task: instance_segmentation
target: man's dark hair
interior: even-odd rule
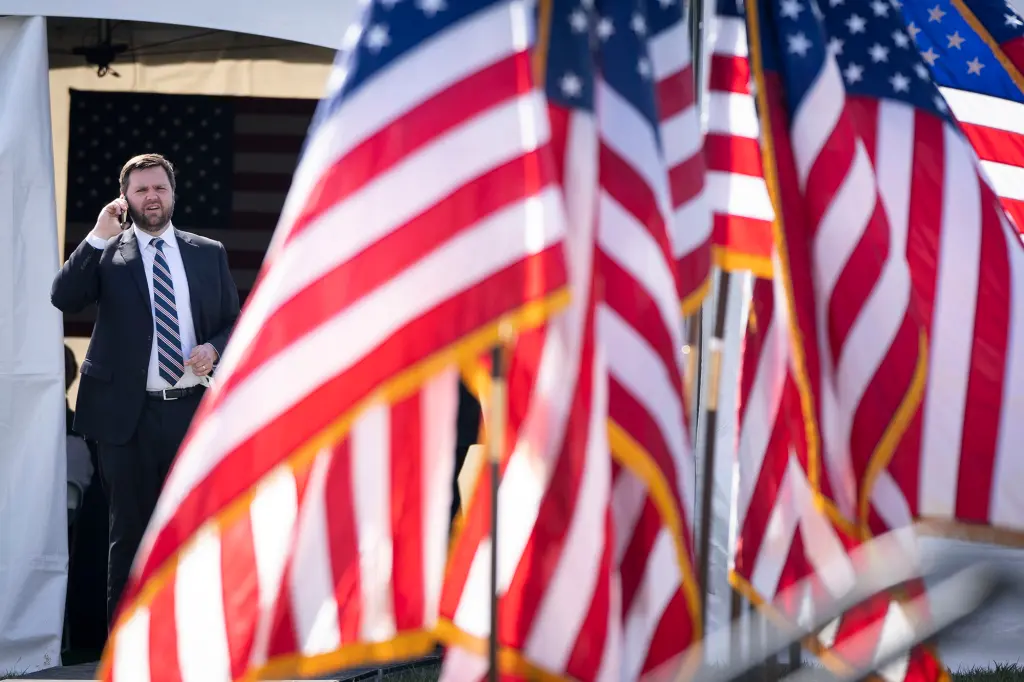
[[[77,378],[78,370],[79,370],[78,364],[74,354],[67,344],[64,345],[65,367],[65,387],[66,393]]]
[[[140,170],[157,167],[162,167],[166,172],[169,179],[170,187],[172,194],[175,192],[176,187],[175,170],[173,164],[160,154],[152,153],[148,153],[135,156],[127,161],[122,168],[119,177],[120,194],[126,194],[131,173],[136,170]]]

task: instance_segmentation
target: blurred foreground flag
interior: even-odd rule
[[[589,681],[677,679],[699,660],[699,591],[692,569],[693,460],[682,390],[682,308],[699,299],[707,279],[710,215],[703,198],[704,174],[687,39],[687,20],[680,2],[544,0],[538,3],[539,24],[551,47],[537,63],[547,89],[552,129],[556,138],[568,219],[566,246],[572,302],[543,326],[520,336],[510,358],[508,378],[509,438],[498,495],[497,589],[501,599],[497,628],[501,680],[564,678]],[[486,677],[489,621],[490,481],[484,476],[475,489],[463,529],[454,545],[441,606],[447,643],[443,682],[474,682]]]
[[[903,2],[900,6],[907,25],[906,32],[915,43],[955,118],[959,121],[1004,207],[1019,229],[1024,229],[1024,51],[1024,20],[1010,4],[1001,0],[935,0],[927,2]],[[907,36],[895,40],[890,49],[905,49]],[[917,76],[927,78],[927,70]]]
[[[747,33],[742,3],[735,0],[717,0],[709,33],[710,48],[707,130],[704,146],[707,169],[707,194],[713,215],[713,242],[715,263],[724,269],[732,271],[750,271],[760,277],[771,278],[772,226],[774,211],[764,178],[760,142],[760,129],[752,84]]]
[[[562,242],[565,225],[562,194],[555,185],[545,98],[531,80],[531,6],[518,0],[465,0],[449,4],[426,1],[414,3],[372,2],[349,33],[313,125],[263,269],[164,488],[138,557],[101,667],[101,679],[125,681],[307,676],[359,664],[430,652],[447,549],[456,410],[456,365],[497,342],[499,322],[519,329],[539,323],[567,297]]]

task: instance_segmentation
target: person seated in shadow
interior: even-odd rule
[[[480,430],[482,418],[480,402],[468,387],[460,380],[457,419],[457,429],[454,473],[452,483],[452,499],[450,513],[450,520],[454,529],[455,519],[459,516],[462,502],[458,482],[458,478],[466,459],[470,446],[479,442]]]
[[[82,496],[74,512],[69,508],[69,567],[66,611],[65,652],[70,648],[70,655],[62,655],[63,663],[97,660],[104,646],[107,634],[106,613],[106,576],[108,541],[108,510],[100,479],[96,444],[73,431],[74,412],[66,402],[68,444],[68,483],[70,496],[73,485],[81,489]],[[71,350],[65,345],[65,376],[66,392],[74,383],[78,374],[78,364]],[[85,445],[88,463],[81,458],[78,445],[71,446],[72,436]]]
[[[66,440],[69,542],[69,548],[71,540],[70,532],[87,490],[90,487],[95,469],[95,461],[94,448],[79,434],[73,430],[74,413],[67,399],[67,394],[77,377],[78,371],[78,364],[71,350],[65,343],[64,347],[65,355],[66,429]]]

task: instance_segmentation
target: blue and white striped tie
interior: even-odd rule
[[[182,353],[178,318],[172,277],[163,252],[164,243],[163,239],[155,239],[152,243],[156,250],[153,269],[154,313],[156,324],[159,372],[172,388],[184,373],[184,359]]]

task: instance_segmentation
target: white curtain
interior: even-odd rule
[[[54,193],[46,28],[43,17],[0,18],[0,276],[0,676],[58,665],[67,579],[67,512],[62,318],[49,302],[50,283],[58,267],[57,226]]]

